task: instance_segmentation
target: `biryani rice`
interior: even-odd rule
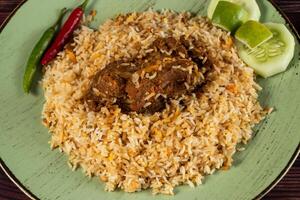
[[[159,193],[172,194],[175,186],[185,184],[192,186],[201,184],[204,176],[212,173],[219,168],[227,169],[231,166],[233,161],[232,157],[237,150],[237,144],[246,142],[251,138],[253,126],[261,121],[266,114],[257,100],[259,87],[255,81],[255,76],[253,70],[245,65],[239,58],[229,34],[212,25],[207,18],[199,17],[193,17],[188,13],[176,13],[168,10],[160,12],[151,11],[121,15],[112,20],[108,20],[97,30],[93,30],[83,25],[75,32],[74,41],[70,46],[75,57],[70,56],[69,49],[62,51],[54,62],[48,66],[42,82],[46,100],[43,111],[43,122],[52,135],[51,142],[51,148],[59,148],[68,155],[73,170],[80,166],[88,176],[96,176],[106,183],[106,190],[111,191],[120,188],[127,192],[133,192],[151,188],[154,194]],[[124,114],[117,105],[111,108],[103,107],[100,112],[92,112],[82,99],[88,90],[90,82],[95,74],[113,60],[117,60],[122,58],[141,57],[149,51],[149,47],[156,38],[171,36],[176,38],[192,36],[203,43],[208,53],[208,58],[213,64],[213,69],[206,77],[206,82],[200,94],[187,95],[171,102],[163,112],[151,115],[134,113]],[[185,101],[186,107],[180,105],[179,100]]]

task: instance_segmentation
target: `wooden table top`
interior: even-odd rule
[[[263,199],[270,200],[300,200],[300,156],[299,156],[293,166],[285,176]],[[0,200],[28,200],[29,198],[12,183],[0,168]],[[284,12],[287,15],[300,34],[300,0],[273,0]],[[5,19],[12,11],[22,0],[0,0],[0,25]]]

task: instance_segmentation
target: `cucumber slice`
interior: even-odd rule
[[[211,20],[212,18],[216,7],[219,2],[220,1],[228,1],[234,3],[235,3],[242,6],[249,14],[249,19],[252,20],[259,21],[261,14],[259,7],[256,2],[256,0],[212,0],[211,1],[208,8],[207,13],[208,16]]]
[[[213,24],[222,28],[227,31],[231,32],[235,32],[237,28],[239,28],[242,24],[246,22],[248,18],[248,14],[246,10],[241,6],[237,4],[226,1],[220,1],[217,6],[215,10],[212,18],[212,22]]]
[[[243,61],[255,70],[255,72],[265,78],[275,75],[286,70],[288,66],[294,55],[295,41],[293,36],[286,27],[282,24],[270,23],[265,23],[266,27],[273,33],[273,37],[271,39],[254,49],[251,49],[239,42],[237,42],[237,46],[239,55]]]

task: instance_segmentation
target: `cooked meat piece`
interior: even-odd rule
[[[188,57],[188,52],[186,47],[182,44],[180,40],[176,40],[176,39],[172,37],[167,37],[169,38],[159,38],[154,41],[152,47],[153,48],[159,51],[164,54],[186,58]]]
[[[130,63],[127,63],[123,61],[117,61],[109,64],[102,70],[97,73],[94,77],[91,84],[90,89],[86,97],[86,101],[91,109],[97,111],[105,104],[114,104],[117,100],[122,98],[126,96],[125,89],[126,79],[130,78],[133,72],[137,70],[135,66]]]
[[[161,63],[161,70],[155,70],[145,74],[149,76],[140,77],[144,73],[143,68],[137,72],[139,79],[139,84],[137,85],[130,80],[126,83],[126,91],[128,98],[128,105],[131,111],[142,112],[146,110],[151,110],[152,112],[159,111],[152,108],[163,108],[165,103],[163,100],[163,103],[159,97],[168,98],[176,98],[183,94],[189,93],[202,81],[198,69],[197,65],[193,62],[187,59],[175,58]],[[156,68],[151,65],[144,68]],[[150,108],[148,107],[152,105],[156,105]],[[164,104],[160,106],[156,106],[159,104]]]
[[[202,48],[198,43],[198,49],[195,44],[191,44],[183,38],[177,40],[171,36],[167,38],[159,38],[153,42],[152,46],[149,47],[152,51],[142,58],[134,58],[131,60],[123,60],[112,62],[96,74],[91,82],[91,86],[85,98],[91,110],[98,111],[104,105],[109,105],[118,104],[121,109],[126,112],[151,113],[163,110],[168,99],[175,99],[184,94],[191,93],[204,82],[204,72],[208,71],[203,69],[203,59],[206,55]]]

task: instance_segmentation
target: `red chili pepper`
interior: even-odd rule
[[[89,0],[85,0],[84,3],[75,9],[73,11],[67,20],[64,24],[54,41],[50,47],[46,52],[43,57],[40,64],[45,65],[49,63],[49,62],[55,58],[58,53],[62,50],[65,45],[69,40],[71,38],[74,31],[77,27],[79,24],[81,19],[84,14],[84,11],[87,5]]]

